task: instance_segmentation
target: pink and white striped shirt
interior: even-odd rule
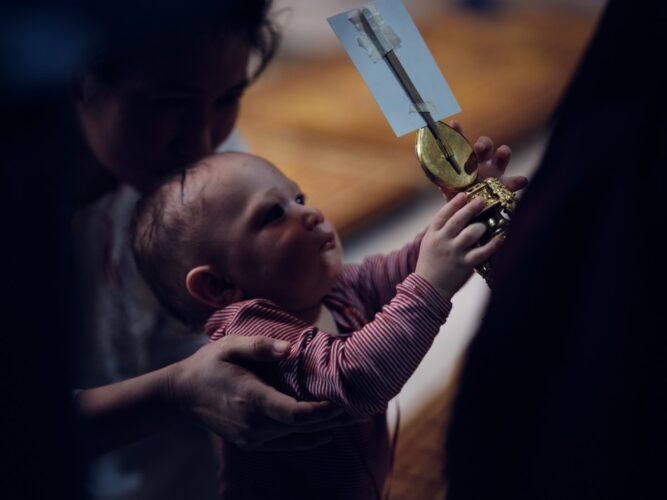
[[[204,330],[213,342],[227,335],[261,335],[288,341],[293,345],[290,355],[280,363],[253,366],[253,371],[279,390],[300,400],[333,402],[351,415],[370,418],[360,424],[335,430],[332,442],[313,450],[277,453],[243,451],[231,444],[224,443],[221,476],[221,492],[224,499],[304,498],[313,499],[358,499],[379,498],[389,467],[388,440],[385,415],[387,404],[400,390],[427,352],[451,308],[451,303],[443,298],[426,280],[413,273],[418,256],[421,234],[412,243],[389,255],[368,257],[361,264],[345,265],[334,288],[322,301],[331,312],[340,333],[335,335],[325,332],[294,317],[269,301],[257,299],[237,303],[213,313]]]

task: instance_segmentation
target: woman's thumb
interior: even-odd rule
[[[236,336],[230,336],[220,340],[225,342],[225,347],[224,357],[229,361],[238,361],[242,360],[249,361],[275,361],[284,357],[290,350],[290,342],[259,336],[248,337]]]

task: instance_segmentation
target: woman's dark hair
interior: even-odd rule
[[[119,8],[118,2],[106,13],[96,12],[95,18],[103,19],[97,49],[84,70],[107,82],[112,82],[140,68],[149,62],[157,61],[165,55],[192,45],[197,40],[204,36],[233,34],[245,37],[253,55],[258,57],[258,63],[250,76],[253,80],[263,71],[274,55],[279,41],[279,32],[268,16],[273,0],[164,0],[160,2],[145,0],[124,1],[126,8]]]

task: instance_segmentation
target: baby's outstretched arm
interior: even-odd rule
[[[394,299],[379,312],[371,322],[346,335],[331,335],[301,321],[270,302],[259,299],[235,304],[218,312],[209,320],[206,329],[212,340],[228,335],[263,335],[290,342],[292,346],[289,356],[277,366],[260,366],[254,367],[262,378],[281,391],[291,395],[298,400],[315,401],[328,400],[353,416],[368,416],[384,411],[388,402],[397,394],[426,354],[451,308],[450,302],[442,297],[425,279],[415,274],[411,274],[398,286]]]
[[[280,390],[288,393],[301,400],[328,400],[355,416],[369,415],[383,411],[390,399],[397,394],[426,354],[451,309],[450,296],[468,280],[474,266],[487,258],[499,244],[495,240],[480,248],[472,248],[483,232],[481,224],[465,226],[482,208],[477,202],[465,203],[465,197],[461,194],[436,214],[422,241],[417,264],[417,272],[411,274],[397,287],[395,297],[367,324],[346,336],[331,335],[301,321],[268,301],[256,300],[235,304],[216,313],[209,321],[207,331],[213,340],[228,335],[264,335],[291,342],[291,355],[278,366],[269,366],[261,375]]]
[[[415,272],[424,278],[448,300],[462,287],[472,274],[474,267],[486,261],[495,251],[501,242],[500,238],[494,238],[482,247],[474,246],[487,230],[482,223],[469,224],[470,220],[484,208],[484,201],[480,198],[473,199],[470,203],[466,203],[466,196],[460,193],[438,211],[422,240],[419,256]]]

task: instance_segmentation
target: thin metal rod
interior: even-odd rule
[[[442,136],[436,122],[429,111],[421,110],[419,108],[424,102],[421,96],[397,56],[393,50],[387,50],[383,57],[419,113],[425,121],[429,130],[430,130],[445,158],[450,164],[457,174],[461,174],[461,169],[457,162],[453,153]],[[375,46],[381,53],[385,52],[374,30],[365,16],[370,14],[365,8],[361,12],[360,19],[366,32]]]

